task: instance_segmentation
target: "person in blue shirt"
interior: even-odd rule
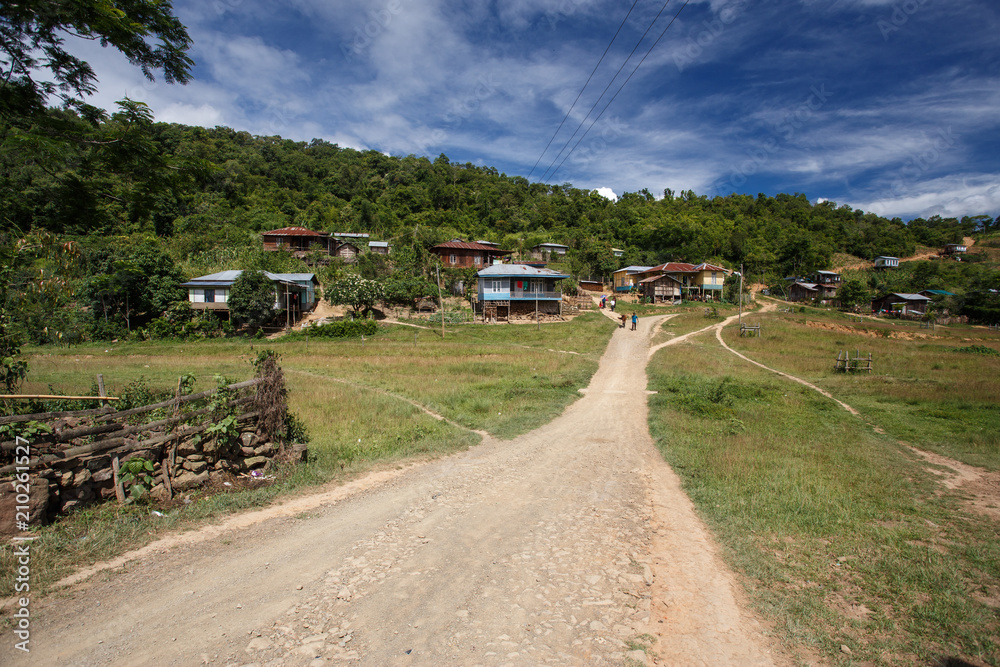
[[[634,311],[631,315],[631,330],[634,331],[637,329],[637,315]]]

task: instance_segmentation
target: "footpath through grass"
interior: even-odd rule
[[[924,379],[904,371],[945,353],[905,339],[866,338],[890,346],[873,348],[884,392],[870,388],[871,379],[836,376],[832,371],[837,345],[859,347],[842,332],[808,327],[785,315],[765,316],[763,339],[740,339],[732,326],[724,332],[727,342],[758,361],[815,382],[877,421],[902,405],[913,409],[889,422],[884,436],[818,393],[753,366],[722,349],[710,334],[659,352],[650,364],[651,430],[666,459],[683,479],[684,487],[722,543],[725,558],[742,575],[754,605],[790,643],[807,649],[798,657],[807,663],[816,652],[835,664],[913,665],[954,657],[994,665],[1000,662],[1000,528],[994,520],[966,510],[961,495],[947,491],[921,460],[897,442],[898,429],[916,415],[921,421],[909,428],[918,432],[933,419],[946,422],[914,444],[939,444],[942,453],[988,465],[996,463],[996,445],[960,420],[933,415],[960,405],[972,406],[994,435],[999,425],[989,404],[998,400],[996,390],[986,396],[976,393],[997,377],[995,372],[959,356],[948,356],[937,371],[928,363],[926,373],[948,372],[925,390],[912,388]],[[885,403],[879,413],[866,412],[878,399]]]
[[[741,338],[733,327],[723,332],[726,343],[749,357],[772,368],[794,374],[821,387],[862,412],[865,418],[901,441],[973,465],[1000,471],[1000,356],[974,353],[981,348],[1000,351],[1000,333],[983,328],[966,326],[921,328],[919,323],[867,318],[859,324],[843,313],[808,308],[805,312],[763,314],[761,338]],[[836,372],[833,365],[839,350],[873,355],[874,371],[870,374],[850,375]]]
[[[194,392],[214,387],[216,373],[238,381],[252,376],[249,360],[263,347],[279,352],[289,391],[289,407],[305,424],[311,437],[308,463],[278,469],[274,485],[209,496],[193,491],[190,504],[176,503],[157,518],[148,504],[121,506],[110,503],[81,510],[41,530],[32,548],[32,591],[42,590],[77,567],[104,560],[146,543],[166,530],[192,526],[204,519],[270,503],[274,498],[330,481],[344,481],[374,467],[454,453],[478,443],[481,438],[470,429],[483,430],[503,439],[513,437],[547,423],[581,395],[577,391],[589,383],[615,324],[593,312],[564,323],[542,325],[465,326],[447,329],[443,341],[439,331],[388,325],[379,335],[363,340],[281,341],[209,340],[192,343],[150,343],[108,344],[26,350],[31,369],[24,393],[86,394],[98,372],[104,375],[109,395],[140,391],[171,392],[181,374],[195,374]],[[10,546],[0,549],[0,571],[14,568]],[[459,426],[435,419],[418,405],[443,416]],[[12,581],[0,583],[0,595],[10,595]]]

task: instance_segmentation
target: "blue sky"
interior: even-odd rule
[[[665,188],[704,194],[800,192],[891,217],[1000,215],[1000,3],[990,0],[691,0],[606,111],[548,182],[620,193],[645,189],[660,197]],[[175,9],[194,41],[195,80],[185,86],[148,82],[117,53],[88,42],[72,48],[96,67],[101,90],[90,102],[109,108],[125,95],[150,104],[158,120],[213,127],[217,125],[305,141],[318,137],[345,146],[400,155],[446,155],[454,162],[472,162],[539,181],[662,7],[662,0],[639,0],[562,129],[532,174],[532,169],[628,12],[632,0],[352,0],[175,0]],[[671,0],[583,128],[587,127],[684,3]]]

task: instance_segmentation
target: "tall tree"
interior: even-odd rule
[[[67,36],[92,41],[116,48],[150,80],[155,80],[154,72],[160,71],[167,83],[186,83],[191,77],[190,70],[194,62],[185,54],[192,43],[185,27],[173,13],[171,0],[20,0],[0,3],[0,118],[15,124],[40,116],[53,97],[65,104],[82,110],[84,97],[96,91],[97,75],[88,63],[73,55],[66,47]]]
[[[273,318],[275,314],[274,306],[275,302],[275,285],[263,271],[243,271],[233,283],[228,300],[228,306],[233,320],[240,324],[247,324],[253,333]]]

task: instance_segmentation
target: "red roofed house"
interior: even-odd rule
[[[503,250],[476,242],[466,242],[455,239],[432,247],[429,251],[439,256],[444,268],[487,267],[505,256],[513,254],[513,251]]]
[[[313,231],[303,227],[293,226],[262,233],[264,251],[290,250],[296,257],[301,258],[316,245],[328,254],[333,254],[338,243],[329,233]]]
[[[683,293],[686,297],[701,300],[716,300],[721,294],[725,278],[732,272],[728,269],[705,263],[697,265],[680,262],[670,262],[643,271],[642,287],[644,296],[651,297],[657,302],[678,300],[679,293]],[[651,279],[669,276],[674,282]]]

